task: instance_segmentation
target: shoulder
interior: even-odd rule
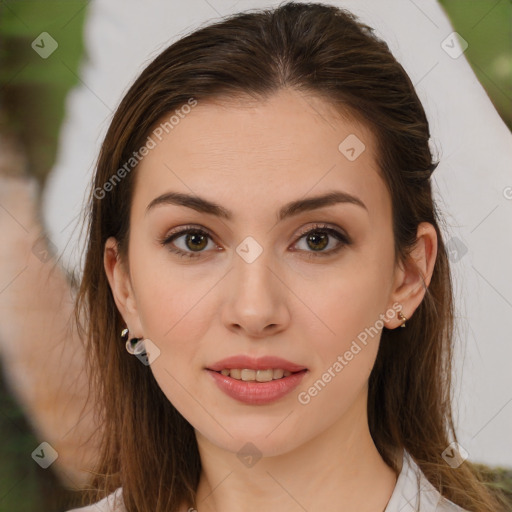
[[[427,479],[419,467],[408,453],[404,449],[403,458],[403,465],[394,491],[384,512],[469,512],[442,496],[439,492]]]
[[[72,509],[66,512],[127,512],[122,498],[122,488],[120,487],[113,492],[113,493],[99,501],[93,504],[84,507]]]

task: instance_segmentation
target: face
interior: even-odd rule
[[[395,269],[390,197],[377,169],[374,137],[360,124],[333,115],[333,108],[321,99],[285,89],[266,101],[199,102],[149,153],[139,165],[130,217],[129,270],[125,273],[121,265],[105,263],[116,302],[132,334],[149,339],[160,352],[148,368],[169,400],[204,438],[219,447],[235,452],[250,441],[265,455],[283,454],[330,431],[347,429],[352,419],[366,412],[367,382],[377,354],[382,327],[395,328],[402,322],[396,317],[396,300],[405,297],[402,271]],[[172,193],[202,198],[186,205],[161,196]],[[310,199],[338,193],[336,202]]]

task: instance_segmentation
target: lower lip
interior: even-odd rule
[[[213,377],[216,383],[222,391],[232,398],[244,403],[252,405],[259,405],[271,403],[285,396],[298,386],[307,371],[303,370],[283,378],[266,382],[247,382],[235,379],[212,370],[205,370]]]

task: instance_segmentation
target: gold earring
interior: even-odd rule
[[[400,310],[398,313],[398,318],[401,320],[403,320],[403,323],[401,325],[402,328],[404,328],[406,327],[406,323],[407,319]]]

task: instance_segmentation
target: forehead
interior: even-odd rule
[[[172,113],[160,120],[150,134],[155,144],[137,167],[133,209],[144,208],[157,196],[168,191],[175,191],[199,195],[230,206],[230,210],[242,212],[261,211],[268,207],[273,211],[284,202],[333,190],[341,190],[361,198],[365,203],[371,215],[382,215],[390,206],[390,200],[376,164],[376,147],[373,135],[363,124],[340,116],[331,104],[317,97],[290,90],[282,90],[264,101],[246,97],[217,100],[200,101],[185,114],[173,117],[173,123],[167,123]]]

